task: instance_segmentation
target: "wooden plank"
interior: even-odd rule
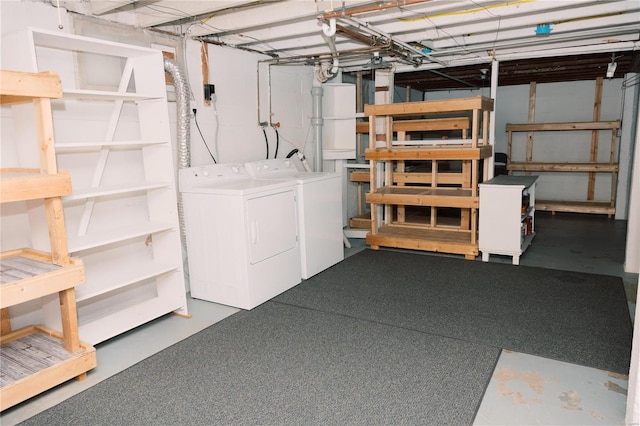
[[[511,162],[507,167],[508,170],[513,171],[543,171],[566,172],[617,172],[619,168],[619,164],[599,163],[559,163],[537,162]]]
[[[68,252],[68,246],[66,234],[66,228],[64,218],[64,212],[61,198],[56,197],[52,198],[47,198],[44,200],[45,212],[47,220],[51,250],[52,261],[56,264],[64,266],[70,265],[70,260]]]
[[[514,132],[535,131],[554,131],[601,130],[616,130],[620,127],[620,123],[619,119],[614,121],[598,121],[576,122],[535,123],[530,123],[518,124],[508,123],[505,130]]]
[[[353,182],[360,182],[364,183],[364,182],[368,183],[369,182],[370,174],[368,170],[364,171],[360,170],[355,170],[350,172],[350,181]]]
[[[535,114],[536,92],[536,88],[537,86],[535,81],[530,82],[529,100],[528,119],[528,123],[531,124],[535,122]],[[534,136],[532,132],[528,131],[527,135],[526,150],[526,161],[532,161],[533,153],[533,138]]]
[[[8,308],[3,308],[1,309],[0,310],[0,336],[3,336],[11,332],[12,330],[11,324],[10,313]]]
[[[56,174],[49,174],[43,173],[38,169],[6,168],[1,168],[0,172],[2,175],[0,179],[0,198],[2,202],[10,202],[39,199],[50,197],[70,195],[72,192],[70,175],[65,171],[60,171]]]
[[[420,229],[412,227],[403,227],[391,225],[381,227],[377,235],[368,234],[366,237],[366,243],[373,246],[378,246],[409,249],[416,250],[460,254],[467,256],[477,256],[479,252],[477,244],[471,243],[471,233],[467,232],[451,231],[439,229]]]
[[[201,73],[203,80],[203,85],[209,84],[209,68],[208,47],[208,43],[201,40]],[[211,106],[211,100],[203,100],[203,106]],[[262,117],[258,117],[259,119]]]
[[[458,188],[441,188],[419,187],[405,186],[403,187],[384,187],[379,189],[375,192],[366,194],[366,201],[372,204],[385,204],[402,205],[425,206],[463,208],[477,208],[479,205],[479,198],[471,195],[472,191]]]
[[[36,270],[36,275],[28,276],[27,271],[22,270],[27,276],[17,281],[13,281],[0,286],[0,303],[2,308],[8,307],[50,294],[68,289],[83,283],[85,279],[83,264],[80,259],[71,259],[70,265],[63,267],[56,267],[46,272],[47,268],[54,264],[50,254],[29,249],[21,250],[2,253],[2,279],[4,283],[5,263],[12,257],[20,257],[33,262],[39,262],[43,264],[40,274]]]
[[[414,120],[394,120],[393,127],[394,132],[401,131],[411,132],[418,131],[434,131],[457,130],[464,130],[470,128],[469,118],[465,117],[453,118],[418,119]],[[368,123],[366,122],[358,122],[356,125],[356,133],[368,133]]]
[[[370,213],[367,212],[351,218],[350,221],[350,226],[351,228],[362,229],[370,229],[371,227],[371,218]]]
[[[595,214],[605,214],[610,215],[615,214],[615,207],[611,205],[609,201],[593,201],[571,200],[548,200],[536,199],[535,209],[541,211],[564,212],[586,213]]]
[[[602,95],[603,81],[603,77],[597,77],[596,81],[595,98],[594,102],[593,121],[599,121],[601,114]],[[599,131],[593,130],[591,135],[590,158],[590,162],[597,162],[598,156],[598,147]],[[588,179],[587,200],[593,200],[594,198],[596,173],[590,171]]]
[[[394,182],[408,184],[432,184],[433,177],[431,172],[395,172],[393,177]],[[454,184],[461,185],[466,182],[463,174],[454,172],[440,172],[437,176],[437,184]]]
[[[364,112],[366,116],[377,115],[391,115],[395,116],[410,115],[417,115],[431,113],[456,112],[475,110],[493,110],[493,100],[482,96],[453,99],[424,101],[388,104],[382,104],[374,105],[368,104],[364,106]]]
[[[0,103],[7,104],[30,101],[37,98],[62,98],[62,86],[59,76],[55,73],[47,71],[38,73],[33,73],[5,70],[0,70]]]
[[[77,312],[75,294],[75,288],[71,288],[59,292],[59,300],[61,317],[61,321],[63,333],[63,345],[66,350],[70,352],[76,352],[80,347],[78,328]]]
[[[493,149],[491,145],[475,147],[477,148],[454,146],[436,146],[424,147],[416,146],[396,147],[392,149],[367,149],[365,152],[365,159],[381,161],[386,160],[466,160],[486,158],[491,157]]]

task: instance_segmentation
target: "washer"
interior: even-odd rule
[[[190,284],[192,297],[244,309],[251,309],[301,282],[300,257],[296,222],[296,184],[290,180],[255,180],[250,178],[241,164],[216,164],[179,170],[179,185],[183,200],[186,243],[188,249]]]
[[[245,164],[248,173],[256,179],[271,180],[290,179],[296,183],[297,192],[298,232],[300,238],[301,266],[302,278],[307,279],[344,259],[342,216],[342,201],[340,177],[337,173],[307,172],[299,171],[294,161],[287,159],[270,159],[257,161]]]

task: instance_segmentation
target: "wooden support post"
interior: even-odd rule
[[[399,223],[402,223],[406,221],[406,211],[405,206],[399,204],[396,208],[397,218],[396,218]],[[399,173],[403,173],[405,170],[405,160],[400,160],[396,162],[396,171]],[[402,130],[403,131],[397,131],[397,141],[403,141],[407,140],[407,136],[406,131]],[[405,186],[404,182],[392,182],[392,184],[396,184],[398,186]]]
[[[0,310],[0,335],[4,335],[9,333],[12,331],[11,326],[11,322],[10,317],[9,308],[4,308]]]
[[[529,98],[528,123],[535,123],[535,115],[536,93],[536,82],[532,81],[530,84]],[[526,150],[525,161],[530,162],[532,161],[533,153],[533,144],[534,132],[528,131],[526,137]],[[523,174],[530,175],[530,172],[527,171]]]
[[[615,208],[616,203],[617,187],[617,179],[618,173],[614,171],[611,174],[611,187],[610,191],[611,196],[610,207]],[[615,149],[617,138],[617,129],[612,130],[611,139],[610,153],[609,160],[609,164],[613,165],[616,164],[615,159]],[[613,216],[610,212],[607,218],[612,218]]]
[[[603,77],[598,77],[596,80],[596,84],[594,100],[593,121],[600,121],[602,99]],[[598,156],[598,143],[600,132],[597,130],[592,130],[590,152],[590,162],[597,162]],[[595,192],[595,188],[596,172],[589,172],[588,183],[587,200],[594,200]]]
[[[201,70],[203,81],[203,85],[209,84],[209,73],[208,50],[208,43],[203,41],[201,43]],[[211,106],[211,101],[202,99],[205,106]]]
[[[73,353],[80,349],[78,329],[77,314],[75,294],[75,289],[73,288],[72,288],[59,292],[59,298],[61,317],[63,336],[63,345],[66,350]]]

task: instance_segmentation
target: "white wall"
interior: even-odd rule
[[[217,142],[217,159],[221,162],[245,162],[264,158],[265,141],[257,117],[257,64],[264,56],[228,48],[209,46],[210,83],[216,84],[217,103],[213,106],[204,106],[200,43],[136,29],[63,12],[61,16],[63,29],[59,30],[58,11],[48,3],[4,0],[0,2],[1,37],[30,26],[146,46],[159,45],[168,46],[175,50],[179,59],[186,58],[186,69],[193,95],[193,105],[197,110],[197,118],[206,140],[213,150]],[[279,158],[284,156],[295,146],[302,150],[310,120],[312,71],[306,67],[272,67],[272,122],[281,121]],[[25,203],[13,203],[2,207],[0,222],[2,232],[0,241],[3,250],[31,246]],[[0,112],[2,139],[0,162],[4,168],[18,165],[17,141],[13,131],[12,109],[3,105]],[[13,328],[43,321],[39,304],[35,301],[11,308]],[[205,148],[194,121],[192,120],[191,136],[192,144],[192,166],[213,163]],[[171,137],[175,148],[176,130],[175,102],[170,102]],[[272,145],[272,156],[275,149],[275,134],[270,127],[268,135]],[[263,84],[261,88],[266,99],[267,84]],[[51,63],[51,70],[56,72],[56,65]]]
[[[203,135],[218,162],[247,162],[266,158],[266,141],[260,122],[280,123],[278,130],[280,138],[278,157],[283,157],[295,147],[301,151],[306,148],[305,155],[313,157],[311,145],[306,143],[311,118],[311,99],[310,94],[313,75],[311,67],[295,66],[269,66],[264,62],[260,67],[260,85],[258,89],[258,63],[270,58],[265,56],[226,47],[208,45],[209,71],[209,84],[215,84],[215,101],[210,106],[204,105],[202,95],[203,87],[200,63],[200,43],[189,41],[187,45],[187,56],[189,64],[189,77],[196,102],[198,122]],[[212,164],[212,160],[195,125],[191,129],[192,165]],[[276,147],[276,133],[272,127],[266,127],[266,131],[269,142],[269,158],[274,158]],[[260,101],[260,119],[258,115],[258,96]]]
[[[578,82],[538,84],[536,89],[535,122],[555,122],[592,121],[595,92],[595,81],[581,81]],[[535,132],[533,159],[539,161],[589,161],[591,131],[584,132]],[[528,119],[529,85],[499,87],[497,92],[495,133],[495,152],[507,152],[507,134],[505,130],[507,123],[526,123]],[[541,198],[586,200],[588,173],[541,173],[537,186],[537,196]],[[629,136],[621,138],[615,154],[620,157],[620,178],[618,182],[616,219],[626,219],[627,211],[628,177],[630,168],[628,152],[633,142]],[[623,111],[622,104],[623,98],[622,79],[604,80],[600,121],[623,119]],[[425,100],[475,96],[479,95],[490,96],[489,89],[479,90],[459,90],[430,92],[426,94]],[[603,173],[596,176],[595,200],[609,200],[611,182],[609,174]],[[526,133],[514,133],[512,155],[514,159],[525,159]],[[611,132],[601,131],[599,139],[598,161],[608,161],[611,136]],[[634,118],[625,116],[622,125],[630,126]]]

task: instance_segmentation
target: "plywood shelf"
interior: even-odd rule
[[[92,346],[81,342],[78,350],[71,353],[66,350],[63,345],[63,338],[61,334],[41,326],[30,326],[2,336],[1,365],[2,374],[0,394],[0,409],[4,410],[55,386],[84,374],[97,365],[95,350]]]
[[[428,147],[412,146],[404,146],[390,149],[386,148],[369,149],[365,150],[365,159],[370,160],[464,160],[482,159],[491,157],[492,153],[492,147],[487,145],[474,148],[470,146],[458,146],[441,145]]]
[[[364,110],[364,114],[368,116],[401,116],[429,114],[448,112],[466,112],[474,110],[489,111],[493,110],[493,100],[485,97],[477,96],[477,97],[411,102],[374,105],[365,105]]]
[[[472,237],[471,231],[432,229],[394,225],[386,225],[378,228],[376,234],[368,233],[366,237],[366,243],[374,248],[379,246],[386,247],[401,248],[415,250],[439,252],[465,255],[467,257],[475,257],[479,254],[477,242]]]
[[[65,171],[59,171],[55,174],[47,173],[42,173],[39,169],[17,168],[2,168],[0,171],[0,199],[3,203],[64,196],[71,194],[71,180],[69,174]]]
[[[510,162],[507,168],[510,171],[536,171],[559,172],[616,172],[620,169],[618,164],[602,163],[591,162],[573,163],[566,162],[562,163],[542,162]]]
[[[473,191],[469,189],[416,186],[387,186],[377,189],[375,192],[366,194],[366,201],[370,203],[419,206],[449,207],[460,208],[477,208],[479,204],[479,200],[477,196],[473,196]]]
[[[452,118],[416,119],[417,120],[397,120],[393,122],[393,131],[418,132],[444,131],[457,130],[466,130],[470,128],[469,118],[465,117],[454,117]],[[369,133],[369,122],[358,122],[356,125],[356,133]]]
[[[1,297],[0,302],[2,309],[11,306],[74,287],[83,283],[85,278],[83,265],[81,260],[71,258],[68,265],[56,265],[50,254],[30,249],[20,249],[2,253],[0,257],[2,261],[0,277],[1,281]]]
[[[585,213],[596,214],[604,214],[611,215],[615,214],[615,206],[609,201],[570,200],[537,199],[535,209],[540,211],[563,212]]]
[[[519,132],[552,131],[566,131],[589,130],[617,130],[620,126],[620,120],[614,121],[599,121],[577,122],[566,122],[544,123],[526,123],[518,124],[508,123],[506,126],[506,131]]]

